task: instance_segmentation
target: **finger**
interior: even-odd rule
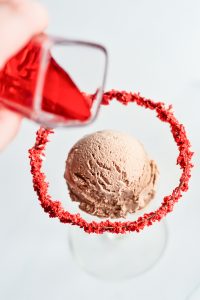
[[[24,2],[24,0],[0,0],[0,3],[4,3],[13,4],[15,5],[21,2]]]
[[[16,135],[20,125],[22,118],[21,116],[3,107],[0,107],[0,151],[4,149],[7,145],[14,137]]]
[[[47,12],[41,5],[36,2],[32,2],[24,0],[10,0],[5,1],[0,0],[0,44],[0,69],[4,63],[22,47],[34,35],[44,30],[47,25],[48,21]],[[19,115],[0,106],[0,150],[2,150],[13,138],[16,134],[19,128],[21,121],[22,117]]]
[[[39,33],[44,30],[48,22],[48,18],[47,13],[45,9],[41,4],[37,2],[21,0],[17,0],[17,5],[13,6],[9,2],[0,5],[0,67],[1,69],[4,64],[10,57],[18,52],[29,40],[32,36]]]

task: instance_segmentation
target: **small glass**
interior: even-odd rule
[[[33,38],[23,49],[7,62],[4,68],[0,72],[0,102],[10,108],[47,127],[68,126],[73,126],[86,124],[92,121],[96,117],[101,101],[106,77],[107,67],[107,52],[105,48],[98,44],[49,36],[42,34]],[[86,94],[93,94],[93,101],[89,100]]]

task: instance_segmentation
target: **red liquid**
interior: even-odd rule
[[[34,97],[37,84],[42,51],[41,45],[32,41],[16,55],[8,61],[4,69],[0,71],[0,101],[6,100],[5,105],[21,113],[22,113],[21,109],[13,107],[13,104],[18,104],[23,106],[24,110],[23,114],[24,114],[30,118],[34,108]],[[49,61],[45,77],[42,95],[42,102],[40,107],[43,111],[52,113],[59,116],[64,117],[65,120],[76,120],[85,121],[91,117],[90,109],[90,105],[86,98],[84,97],[70,77],[58,64],[54,59],[49,52]]]

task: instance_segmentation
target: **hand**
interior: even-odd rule
[[[9,58],[10,58],[14,55],[29,41],[31,37],[43,31],[47,25],[48,21],[47,11],[39,3],[28,0],[0,0],[0,69],[2,68]],[[14,138],[19,128],[22,118],[19,114],[12,112],[0,105],[0,151]]]

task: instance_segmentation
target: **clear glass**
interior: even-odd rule
[[[71,227],[68,235],[71,252],[76,262],[85,270],[90,274],[98,278],[105,280],[121,280],[131,278],[141,274],[153,267],[158,260],[160,259],[164,252],[167,241],[167,228],[164,222],[160,222],[150,228],[144,229],[141,233],[136,233],[118,234],[120,235],[106,233],[102,235],[85,234],[78,228]]]
[[[93,221],[100,222],[102,219],[91,216],[80,210],[76,202],[72,202],[70,198],[64,177],[66,158],[72,146],[81,138],[85,135],[103,129],[111,129],[123,131],[137,137],[143,143],[146,150],[148,151],[149,157],[157,162],[160,173],[158,184],[158,188],[155,199],[144,209],[134,214],[127,215],[126,221],[135,221],[142,215],[156,210],[160,205],[165,195],[169,195],[177,183],[180,175],[180,172],[176,165],[177,149],[171,136],[170,129],[159,121],[152,112],[139,107],[134,104],[129,106],[124,106],[115,101],[108,106],[102,106],[97,119],[93,123],[88,126],[76,128],[70,128],[66,131],[60,130],[56,130],[55,134],[49,137],[51,141],[48,145],[46,151],[46,159],[44,162],[43,169],[47,177],[49,183],[49,193],[53,199],[57,199],[61,200],[64,208],[72,213],[80,213],[82,217],[88,221]],[[140,233],[132,233],[121,236],[108,234],[98,235],[88,234],[78,228],[67,225],[69,232],[68,240],[71,247],[71,251],[75,261],[89,273],[99,278],[103,278],[107,280],[115,280],[129,278],[140,275],[155,265],[163,255],[168,239],[168,235],[167,226],[165,222],[154,223],[154,224]],[[112,119],[111,125],[111,116],[115,116]],[[119,219],[119,221],[124,221],[124,219]]]
[[[94,43],[72,40],[49,36],[43,34],[36,37],[14,57],[9,61],[5,67],[0,73],[0,101],[12,109],[21,113],[46,127],[69,126],[83,125],[91,122],[96,116],[101,102],[105,81],[107,69],[107,54],[106,49],[102,46]],[[92,103],[85,97],[85,93],[94,95]]]

